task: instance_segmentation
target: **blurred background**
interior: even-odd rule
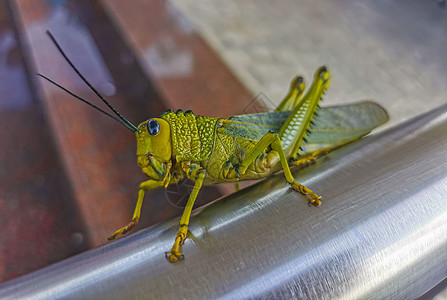
[[[136,201],[138,186],[145,178],[136,163],[134,135],[123,126],[85,105],[38,77],[35,73],[42,73],[79,95],[102,107],[100,102],[63,59],[44,32],[49,29],[82,73],[130,121],[137,124],[168,109],[192,110],[196,115],[223,117],[275,107],[286,94],[291,79],[297,74],[304,75],[308,82],[319,65],[327,65],[332,74],[332,85],[326,94],[324,105],[371,99],[381,104],[389,112],[391,119],[386,128],[445,103],[447,76],[447,2],[440,0],[418,1],[328,1],[294,0],[268,1],[157,0],[109,1],[0,0],[0,178],[0,282],[14,278],[90,248],[105,244],[109,235],[129,221]],[[190,186],[186,184],[165,190],[147,192],[138,230],[181,214]],[[201,191],[198,206],[231,192],[232,186],[209,186]]]

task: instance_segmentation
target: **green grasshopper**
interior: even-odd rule
[[[146,191],[176,183],[186,177],[194,181],[194,186],[180,221],[180,226],[172,248],[166,255],[171,263],[183,258],[181,247],[186,239],[191,212],[197,196],[203,184],[234,182],[264,178],[282,169],[286,180],[292,188],[307,197],[309,204],[317,206],[321,205],[321,197],[308,188],[294,180],[289,166],[304,165],[314,160],[317,156],[360,138],[389,119],[385,110],[377,104],[368,101],[347,105],[327,107],[319,109],[319,103],[330,82],[330,75],[326,67],[320,67],[315,73],[313,82],[305,95],[305,85],[302,77],[297,77],[292,81],[289,92],[274,112],[239,115],[227,119],[196,116],[190,111],[166,111],[157,118],[152,118],[142,123],[137,127],[118,113],[81,74],[65,54],[52,35],[48,32],[50,37],[60,52],[78,75],[117,116],[117,118],[76,95],[43,75],[39,75],[73,96],[121,123],[136,135],[138,164],[149,179],[140,184],[137,203],[130,223],[114,232],[108,240],[113,240],[120,234],[125,234],[138,223],[144,196]]]

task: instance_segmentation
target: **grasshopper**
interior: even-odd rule
[[[367,101],[352,104],[319,108],[319,103],[330,83],[330,74],[326,67],[320,67],[315,73],[312,84],[306,93],[303,77],[297,76],[292,80],[289,92],[274,112],[239,115],[226,119],[196,116],[190,111],[167,111],[136,126],[131,123],[112,107],[84,77],[68,58],[52,35],[47,32],[59,51],[77,74],[113,112],[114,116],[83,99],[43,75],[38,75],[80,100],[119,122],[135,134],[137,141],[137,158],[138,164],[149,179],[140,184],[136,206],[130,223],[114,232],[108,239],[113,241],[118,235],[127,233],[138,223],[144,196],[146,191],[176,183],[186,177],[194,181],[194,186],[180,221],[180,226],[171,250],[165,253],[167,258],[172,263],[184,258],[181,248],[186,239],[191,212],[197,196],[203,184],[234,182],[264,178],[282,169],[286,180],[290,187],[308,197],[308,203],[318,207],[321,203],[321,197],[305,186],[295,181],[290,170],[291,166],[303,165],[313,161],[318,156],[360,138],[389,119],[385,110],[377,104]]]

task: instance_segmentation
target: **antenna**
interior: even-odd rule
[[[106,115],[123,124],[122,121],[117,118],[109,113],[105,111],[93,104],[77,95],[72,92],[64,87],[58,84],[49,78],[44,75],[37,73],[37,75],[43,78],[59,88],[66,92],[74,97],[90,106]]]
[[[101,112],[117,121],[133,132],[141,132],[138,128],[125,118],[107,101],[90,83],[80,72],[74,65],[62,49],[50,31],[46,31],[46,32],[58,50],[71,67],[96,95],[111,109],[113,113],[115,113],[118,118],[115,117],[96,106],[84,99],[65,88],[55,82],[47,77],[41,74],[37,74],[51,83],[63,90],[77,99],[85,103]]]

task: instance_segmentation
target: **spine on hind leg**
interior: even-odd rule
[[[299,149],[299,148],[306,136],[310,131],[310,125],[317,111],[319,102],[321,101],[323,95],[330,83],[330,77],[326,67],[321,67],[316,71],[313,83],[306,95],[294,109],[280,129],[279,135],[286,157],[295,156]]]

